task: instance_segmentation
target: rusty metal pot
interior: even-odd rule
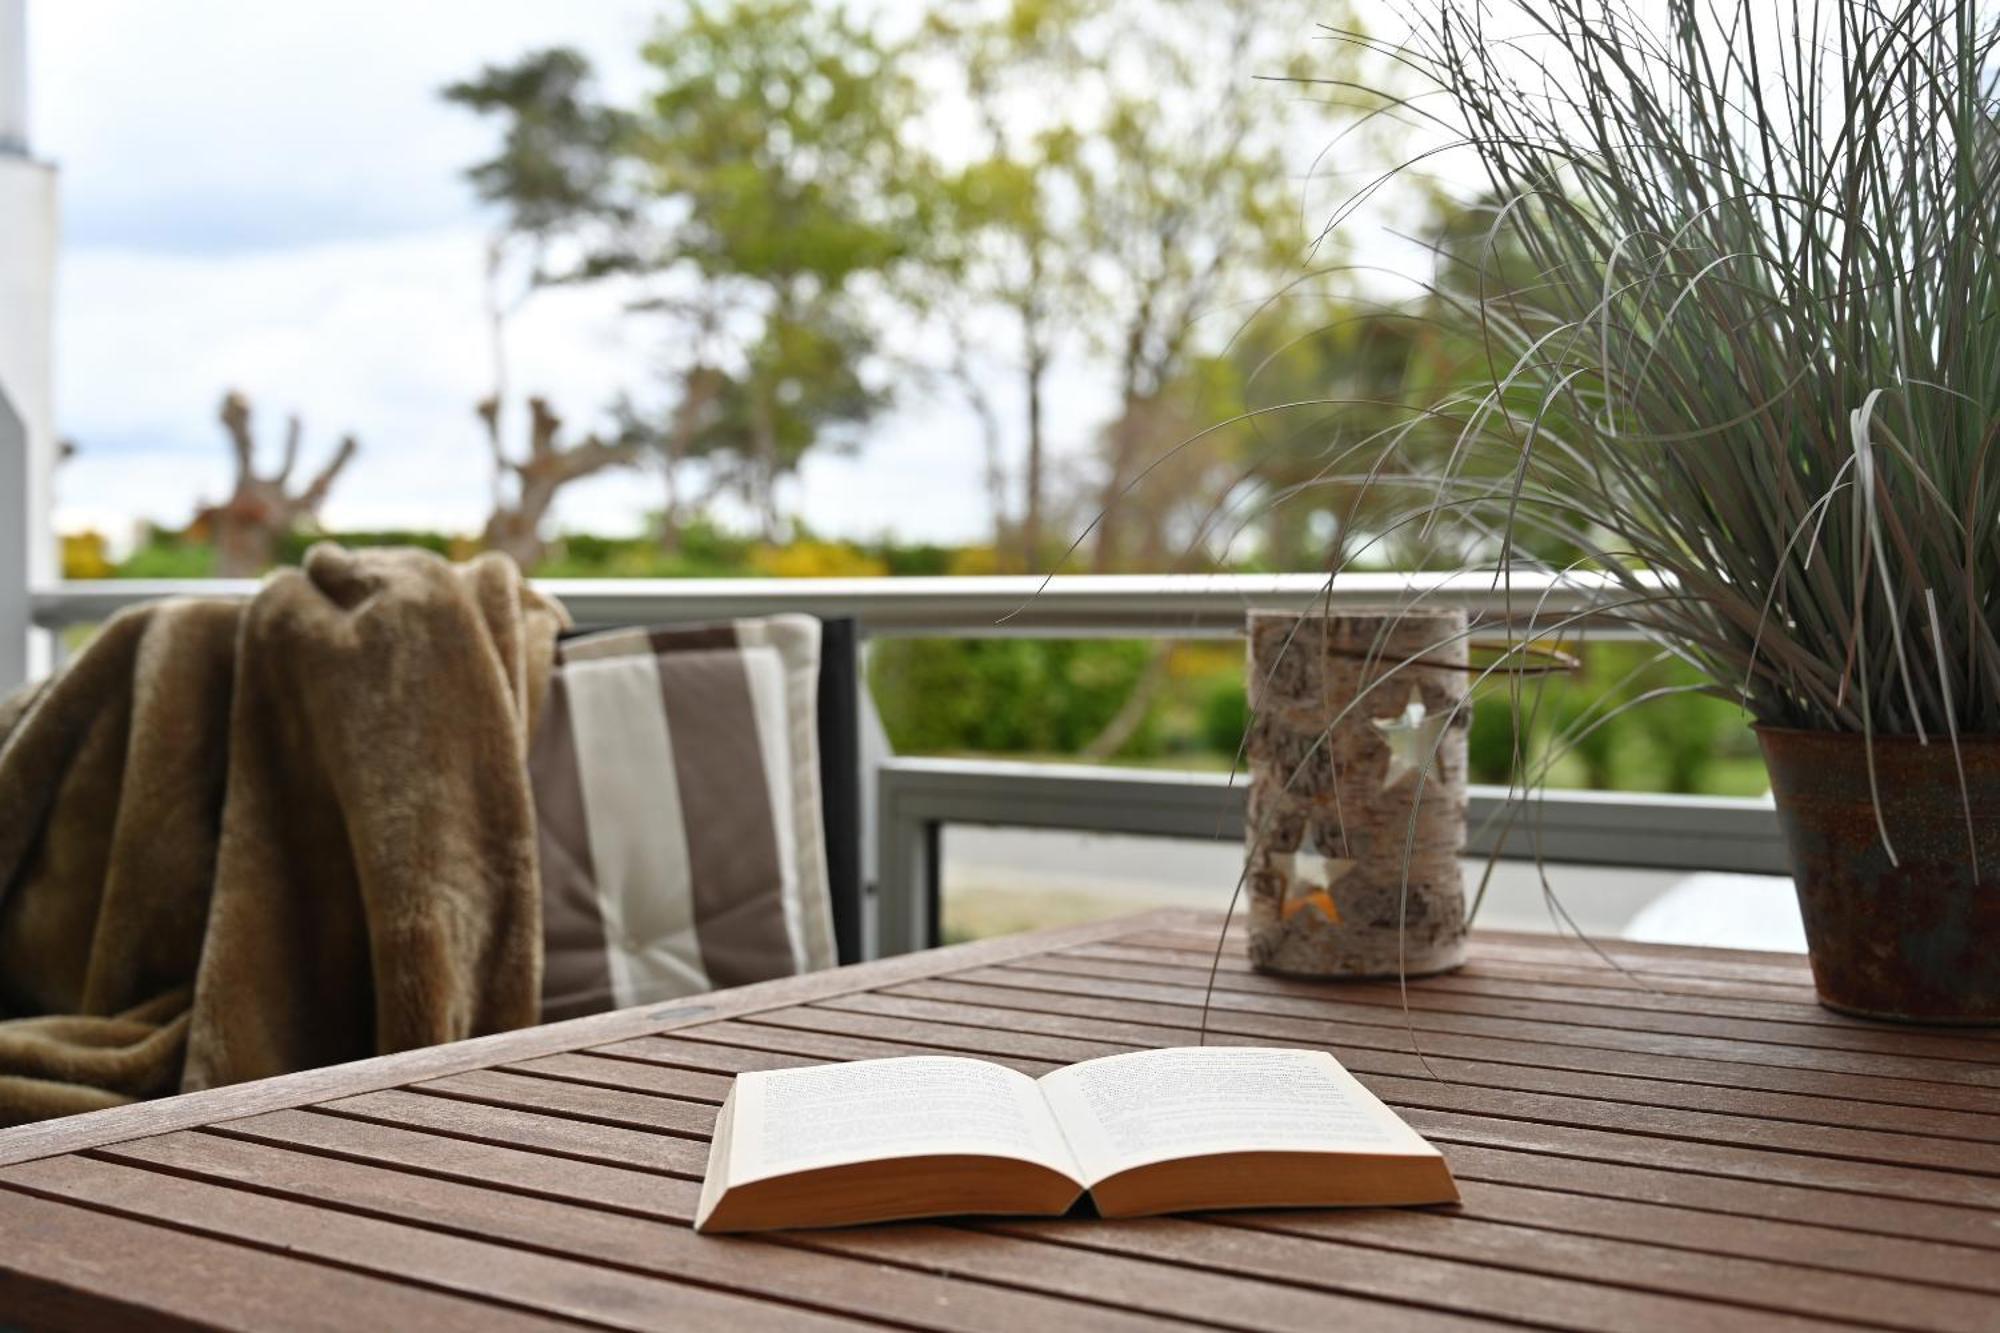
[[[2000,1024],[2000,736],[1961,737],[1957,747],[1964,773],[1963,789],[1949,740],[1850,734],[1759,727],[1759,735],[1789,851],[1819,1000],[1830,1009],[1873,1018],[1925,1023]]]

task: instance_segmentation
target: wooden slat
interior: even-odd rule
[[[1422,979],[1423,994],[1533,1001],[1574,1006],[1589,1011],[1630,1010],[1797,1025],[1884,1036],[1885,1025],[1838,1014],[1819,1005],[1809,994],[1780,1000],[1714,996],[1630,985],[1621,987],[1581,985],[1551,969],[1513,969],[1475,957],[1460,970]],[[1064,949],[1059,957],[1177,969],[1205,981],[1212,961],[1208,955],[1150,950],[1117,942]],[[1312,993],[1328,983],[1288,981],[1258,973],[1244,956],[1220,959],[1215,970],[1217,984],[1254,993]],[[1394,982],[1338,982],[1343,996],[1375,1002],[1378,997],[1400,1008],[1400,994]],[[1977,1031],[1955,1033],[1947,1040],[1982,1057],[2000,1055],[1993,1038]]]
[[[561,1200],[586,1199],[597,1206],[644,1216],[692,1215],[699,1187],[691,1176],[677,1178],[483,1142],[429,1134],[389,1124],[362,1121],[308,1111],[286,1110],[266,1113],[216,1126],[212,1132],[303,1150]]]
[[[1805,1299],[1792,1292],[1793,1285],[1809,1289],[1815,1302],[1820,1291],[1840,1289],[1828,1276],[1854,1274],[1892,1279],[1896,1282],[1952,1287],[1980,1295],[1987,1305],[2000,1293],[2000,1268],[1990,1250],[1767,1218],[1741,1219],[1725,1214],[1622,1197],[1594,1197],[1560,1189],[1501,1184],[1485,1178],[1499,1154],[1471,1160],[1480,1150],[1465,1148],[1456,1153],[1474,1174],[1458,1173],[1465,1216],[1540,1231],[1560,1231],[1590,1240],[1604,1239],[1640,1243],[1646,1250],[1686,1251],[1762,1260],[1812,1272],[1798,1274],[1779,1288],[1790,1299]],[[1516,1255],[1544,1257],[1543,1237],[1521,1238]]]
[[[686,1039],[707,1044],[735,1045],[777,1057],[804,1056],[823,1061],[882,1058],[915,1052],[908,1043],[898,1044],[817,1032],[795,1032],[737,1022],[723,1022],[690,1030]],[[637,1039],[592,1049],[597,1053],[645,1058],[657,1048],[652,1039]],[[1036,1077],[1060,1066],[1055,1062],[1007,1056],[992,1056],[995,1061]]]
[[[700,1039],[712,1029],[706,1027],[673,1036],[640,1038],[595,1048],[579,1053],[594,1060],[614,1060],[661,1068],[667,1073],[722,1070],[732,1074],[750,1070],[794,1068],[828,1059],[873,1058],[865,1055],[825,1057],[774,1050],[765,1050],[737,1043]],[[728,1023],[713,1024],[715,1030],[727,1029]]]
[[[1762,1167],[1776,1178],[1791,1179],[1806,1171],[1833,1187],[1864,1188],[1854,1182],[1869,1181],[1874,1192],[1916,1196],[1943,1195],[1971,1206],[2000,1206],[2000,1182],[1984,1183],[1963,1177],[1966,1170],[1990,1176],[2000,1173],[2000,1148],[1815,1125],[1777,1123],[1758,1119],[1468,1086],[1434,1080],[1377,1075],[1364,1080],[1391,1105],[1463,1111],[1484,1116],[1587,1128],[1616,1128],[1635,1135],[1690,1141],[1692,1154],[1713,1144],[1768,1149],[1774,1154]],[[1051,1036],[1000,1026],[981,1028],[957,1022],[816,1006],[760,1014],[755,1025],[776,1025],[884,1040],[902,1040],[944,1050],[1019,1055],[1066,1063],[1151,1046],[1144,1033],[1105,1024],[1093,1040]],[[1900,1171],[1896,1162],[1954,1173],[1942,1179]]]
[[[1626,974],[1592,960],[1592,966],[1568,958],[1562,961],[1500,957],[1480,953],[1471,964],[1480,976],[1572,984],[1587,991],[1610,990],[1696,997],[1778,1002],[1784,1006],[1817,1004],[1809,979],[1796,983],[1677,976],[1654,973]],[[1198,955],[1205,966],[1210,954],[1204,951]],[[1839,1019],[1844,1017],[1827,1010],[1829,1018]]]
[[[574,1328],[573,1324],[371,1277],[13,1191],[0,1192],[0,1214],[7,1222],[5,1247],[0,1247],[0,1309],[10,1321],[37,1328],[186,1328],[342,1330],[364,1327],[478,1331]]]
[[[1587,989],[1641,990],[1667,994],[1774,1001],[1787,1004],[1815,1003],[1809,971],[1792,982],[1620,972],[1584,949],[1554,957],[1545,954],[1504,956],[1488,948],[1485,934],[1474,932],[1467,966],[1481,975],[1557,982]],[[1172,955],[1175,961],[1193,961],[1206,968],[1215,956],[1214,939],[1187,932],[1140,931],[1117,938],[1116,947]],[[1245,963],[1249,954],[1240,935],[1221,954],[1226,962]],[[1433,984],[1434,978],[1423,978],[1424,985]]]
[[[633,1087],[701,1101],[722,1102],[732,1082],[728,1077],[657,1065],[638,1070],[628,1062],[621,1064],[589,1053],[565,1053],[500,1067],[506,1071],[562,1081],[590,1084],[602,1083],[605,1064],[614,1064],[622,1077],[609,1086]],[[634,1082],[634,1078],[643,1075],[643,1081]]]
[[[310,1109],[320,1114],[414,1128],[478,1143],[527,1149],[557,1157],[699,1178],[706,1166],[706,1144],[700,1140],[654,1133],[506,1107],[470,1103],[403,1090],[387,1090],[329,1102]],[[705,1107],[707,1119],[712,1123],[715,1107]],[[227,1122],[232,1129],[243,1122]]]
[[[1422,985],[1401,989],[1395,983],[1317,982],[1247,972],[1217,974],[1216,989],[1264,1000],[1283,998],[1315,1006],[1331,996],[1344,1004],[1372,1006],[1400,1013],[1406,1008],[1443,1015],[1478,1014],[1554,1024],[1584,1031],[1603,1029],[1651,1032],[1733,1042],[1909,1060],[1925,1057],[1924,1071],[1913,1076],[1948,1081],[1988,1071],[1995,1052],[1989,1043],[1930,1032],[1892,1032],[1879,1027],[1817,1025],[1610,1006],[1595,1002],[1555,1002],[1490,995],[1476,996]],[[1014,969],[1199,987],[1206,985],[1205,970],[1188,965],[1119,962],[1078,956],[1066,951],[1018,961]]]
[[[1109,1037],[1082,1038],[1051,1036],[1019,1030],[984,1029],[954,1022],[933,1023],[926,1020],[897,1018],[810,1006],[800,1006],[770,1011],[745,1026],[786,1028],[926,1046],[936,1051],[961,1051],[969,1054],[1023,1057],[1060,1065],[1131,1051],[1135,1045]]]
[[[1822,1313],[1811,1317],[1581,1279],[1597,1270],[1578,1267],[1575,1277],[1551,1276],[1412,1252],[1389,1255],[1368,1245],[1348,1243],[1344,1231],[1360,1229],[1351,1217],[1333,1218],[1312,1238],[1227,1223],[1160,1218],[1098,1223],[1086,1228],[1028,1219],[982,1224],[994,1232],[1041,1239],[1076,1248],[1116,1253],[1148,1253],[1218,1272],[1284,1273],[1317,1286],[1387,1296],[1469,1314],[1562,1329],[1693,1328],[1720,1330],[1801,1330],[1855,1322],[1854,1316]],[[1454,1241],[1466,1228],[1451,1228]],[[1431,1219],[1450,1228],[1449,1218]]]
[[[2000,1103],[2000,1069],[1973,1062],[1902,1057],[1886,1053],[1837,1051],[1796,1045],[1644,1031],[1624,1026],[1581,1026],[1567,1023],[1494,1016],[1476,1011],[1450,1012],[1416,1009],[1407,1014],[1381,1006],[1347,1003],[1332,990],[1321,999],[1218,991],[1208,998],[1212,1009],[1226,1009],[1376,1026],[1402,1026],[1420,1031],[1500,1037],[1585,1048],[1693,1057],[1729,1063],[1914,1081],[1935,1085],[1942,1099],[1962,1092],[1969,1096],[1941,1103],[1988,1111]],[[955,978],[1033,990],[1066,991],[1201,1006],[1205,998],[1201,985],[1123,980],[1070,971],[1005,966],[972,968],[952,974]]]
[[[1468,1218],[1447,1219],[1417,1210],[1361,1210],[1342,1214],[1235,1214],[1215,1220],[1257,1232],[1253,1245],[1273,1233],[1309,1247],[1328,1240],[1369,1245],[1415,1258],[1445,1251],[1460,1265],[1482,1264],[1554,1278],[1578,1276],[1652,1294],[1679,1307],[1656,1321],[1638,1311],[1608,1310],[1582,1327],[1631,1326],[1652,1321],[1663,1326],[1719,1326],[1724,1317],[1694,1308],[1690,1298],[1814,1319],[1910,1330],[1991,1333],[1995,1301],[1990,1294],[1959,1291],[1943,1292],[1906,1282],[1612,1240],[1596,1235],[1553,1234]],[[1411,1270],[1398,1261],[1394,1281],[1407,1281]]]
[[[883,960],[862,969],[838,969],[747,986],[659,1005],[624,1010],[190,1094],[0,1130],[0,1165],[102,1146],[106,1144],[324,1100],[685,1027],[705,1021],[799,1003],[849,991],[1034,954],[1043,950],[1114,937],[1141,923],[1152,929],[1170,928],[1199,918],[1185,911],[1166,910],[1119,922],[1094,922],[1027,936],[995,938]]]
[[[119,1163],[69,1156],[0,1168],[0,1182],[37,1194],[128,1217],[168,1224],[187,1231],[312,1259],[406,1283],[613,1328],[639,1330],[656,1329],[663,1318],[743,1329],[847,1329],[859,1325],[812,1311],[516,1249],[378,1218],[366,1217]]]
[[[576,1119],[637,1128],[705,1140],[713,1124],[713,1110],[692,1108],[684,1101],[671,1099],[679,1094],[663,1091],[658,1095],[643,1095],[542,1078],[500,1070],[480,1070],[410,1085],[410,1091],[507,1107],[554,1113]]]
[[[1986,1143],[2000,1142],[2000,1111],[1956,1111],[1924,1104],[1924,1096],[1937,1085],[1709,1061],[1700,1059],[1441,1033],[1419,1033],[1422,1056],[1439,1075],[1456,1064],[1492,1071],[1491,1079],[1506,1079],[1504,1068],[1531,1072],[1521,1077],[1555,1077],[1572,1072],[1623,1088],[1644,1105],[1676,1097],[1695,1105],[1727,1110],[1731,1093],[1740,1093],[1743,1114],[1927,1134]],[[1047,991],[938,978],[826,1001],[831,1005],[885,999],[924,999],[973,1011],[998,1008],[1023,1025],[1035,1025],[1034,1014],[1087,1024],[1097,1019],[1152,1027],[1165,1045],[1193,1045],[1201,1031],[1199,1007]],[[1208,1042],[1217,1044],[1246,1039],[1339,1050],[1349,1058],[1403,1062],[1383,1073],[1399,1073],[1419,1063],[1407,1029],[1269,1015],[1237,1009],[1219,1009],[1208,1014]],[[1970,1093],[1966,1099],[1984,1101],[1983,1093]],[[1960,1098],[1954,1088],[1943,1097]]]
[[[1612,965],[1633,973],[1732,980],[1810,988],[1813,980],[1804,954],[1655,944],[1611,938],[1593,938],[1589,941],[1543,933],[1476,929],[1471,936],[1472,957],[1545,962],[1618,974]],[[1202,924],[1136,928],[1124,938],[1169,942],[1190,950],[1214,950],[1218,938],[1213,913]],[[1225,952],[1243,952],[1247,947],[1247,931],[1238,916],[1225,942]]]
[[[699,1237],[678,1220],[640,1218],[386,1167],[205,1134],[182,1132],[102,1149],[107,1158],[209,1180],[233,1183],[356,1213],[387,1218],[643,1274],[652,1274],[915,1327],[971,1333],[1017,1333],[1022,1326],[1122,1331],[1142,1326],[1141,1321],[1089,1304],[967,1283],[884,1264],[861,1262],[756,1237]]]
[[[1082,1250],[1048,1242],[1045,1237],[977,1227],[909,1224],[893,1227],[861,1228],[815,1233],[799,1242],[860,1259],[918,1264],[968,1278],[1076,1298],[1103,1300],[1119,1308],[1253,1333],[1287,1329],[1296,1333],[1323,1333],[1330,1327],[1361,1327],[1435,1333],[1471,1327],[1476,1309],[1443,1310],[1403,1293],[1389,1293],[1379,1302],[1334,1283],[1263,1265],[1242,1267],[1221,1278],[1191,1269],[1176,1255],[1142,1248]]]

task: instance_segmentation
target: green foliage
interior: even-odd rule
[[[1233,758],[1240,753],[1251,718],[1244,682],[1239,672],[1233,675],[1219,675],[1208,682],[1200,701],[1200,738],[1205,749],[1213,755]]]
[[[154,528],[147,531],[145,538],[115,570],[115,577],[145,579],[186,579],[215,577],[217,551],[205,541],[190,540],[180,533]]]
[[[1294,292],[1294,299],[1271,302],[1239,326],[1226,349],[1190,359],[1160,391],[1131,413],[1155,439],[1175,445],[1221,423],[1213,434],[1155,459],[1145,484],[1120,500],[1148,538],[1149,567],[1192,561],[1201,568],[1240,549],[1245,530],[1257,529],[1257,567],[1273,570],[1326,569],[1341,561],[1363,570],[1451,566],[1454,552],[1393,522],[1409,500],[1354,473],[1372,438],[1403,428],[1404,453],[1444,460],[1452,432],[1411,418],[1431,386],[1459,375],[1474,347],[1414,312],[1383,304]]]
[[[1468,748],[1471,781],[1532,788],[1536,784],[1593,789],[1752,795],[1766,790],[1763,769],[1747,719],[1738,705],[1692,690],[1701,678],[1697,669],[1637,643],[1599,643],[1583,651],[1581,671],[1539,681],[1516,692],[1497,682],[1484,687],[1476,701]],[[1628,710],[1621,705],[1647,695],[1655,696]]]
[[[447,557],[463,556],[466,544],[447,535],[431,531],[396,529],[379,530],[344,530],[338,538],[341,544],[351,547],[419,547]],[[281,535],[277,544],[277,564],[297,565],[311,546],[328,538],[324,533],[292,530]]]
[[[869,421],[887,404],[887,392],[864,383],[859,369],[869,350],[869,335],[848,319],[811,310],[779,309],[770,316],[758,341],[747,349],[747,369],[725,381],[706,425],[692,437],[695,455],[728,460],[722,467],[744,499],[754,505],[768,503],[775,477],[794,472],[808,451],[817,446],[854,444],[853,430]]]
[[[1578,723],[1596,719],[1625,699],[1692,679],[1691,667],[1654,661],[1652,652],[1630,644],[1600,644],[1586,651],[1583,671],[1550,684],[1539,706],[1528,695],[1518,708],[1506,689],[1486,688],[1476,703],[1469,738],[1469,779],[1494,785],[1535,781],[1558,787],[1754,796],[1768,789],[1762,764],[1741,711],[1722,700],[1691,694],[1670,696],[1619,714],[1572,746]],[[1022,640],[887,640],[874,646],[870,684],[893,746],[901,753],[993,755],[1045,759],[1073,756],[1111,720],[1145,664],[1148,645],[1137,642]],[[1202,654],[1198,645],[1182,645],[1168,687],[1154,700],[1140,733],[1118,754],[1117,762],[1225,770],[1237,762],[1249,718],[1240,652]],[[1521,762],[1515,762],[1516,725],[1521,729]]]
[[[634,577],[657,578],[692,577],[745,577],[755,573],[750,564],[757,544],[753,539],[728,532],[705,520],[697,520],[683,528],[676,548],[668,552],[653,538],[611,538],[579,533],[563,534],[533,572],[539,577]]]
[[[659,81],[636,127],[633,152],[652,195],[686,209],[668,240],[673,260],[692,263],[710,278],[766,283],[781,299],[796,300],[801,279],[828,293],[911,254],[922,240],[921,198],[910,188],[911,161],[901,130],[916,111],[914,86],[888,46],[843,7],[804,0],[724,0],[685,6],[645,47],[645,57]]]
[[[1147,646],[1133,641],[968,639],[964,640],[891,640],[876,643],[870,655],[870,685],[892,744],[903,753],[979,752],[984,753],[1073,754],[1094,738],[1118,712],[1146,664]],[[1135,738],[1135,748],[1146,749],[1148,738]]]
[[[572,49],[553,48],[529,54],[511,65],[485,67],[477,77],[447,86],[442,97],[480,114],[503,114],[507,121],[499,153],[469,168],[466,174],[482,200],[503,207],[512,232],[544,240],[588,217],[615,207],[611,196],[617,151],[631,128],[625,115],[595,102],[588,59]]]
[[[868,552],[883,563],[892,577],[937,577],[956,573],[955,560],[959,549],[927,543],[905,544],[883,541],[867,545]]]
[[[1296,151],[1315,109],[1266,76],[1302,72],[1315,24],[1345,16],[1293,0],[1241,5],[1155,0],[937,0],[926,30],[971,114],[970,160],[941,182],[934,287],[925,306],[961,347],[991,358],[994,327],[1004,329],[1027,414],[1014,546],[1028,567],[1044,567],[1046,527],[1093,528],[1088,559],[1094,569],[1166,567],[1234,486],[1233,459],[1211,448],[1173,451],[1216,419],[1202,414],[1210,365],[1248,310],[1298,274],[1307,247],[1298,222]],[[1041,403],[1052,366],[1068,358],[1102,376],[1113,416],[1080,438],[1072,422],[1045,420]],[[1086,491],[1050,495],[1044,474],[1058,448],[1091,447],[1093,475]],[[953,370],[982,419],[992,414],[992,387],[973,383],[963,355]],[[988,425],[989,483],[1000,519],[1008,508],[994,430]],[[1352,57],[1336,48],[1330,72],[1344,73]]]

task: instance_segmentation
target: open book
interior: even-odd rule
[[[717,1122],[694,1226],[705,1232],[836,1225],[948,1214],[1062,1214],[1086,1191],[1105,1217],[1242,1207],[1428,1204],[1456,1201],[1457,1191],[1442,1156],[1323,1051],[1258,1047],[1182,1047],[1119,1055],[1080,1063],[1034,1079],[996,1063],[954,1056],[892,1058],[738,1075]]]

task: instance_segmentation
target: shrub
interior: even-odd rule
[[[956,753],[1073,754],[1093,739],[1115,716],[1144,667],[1149,649],[1142,642],[1038,639],[892,640],[879,641],[872,650],[869,675],[874,697],[892,745],[902,753]],[[1146,726],[1127,749],[1144,751],[1152,742]]]

